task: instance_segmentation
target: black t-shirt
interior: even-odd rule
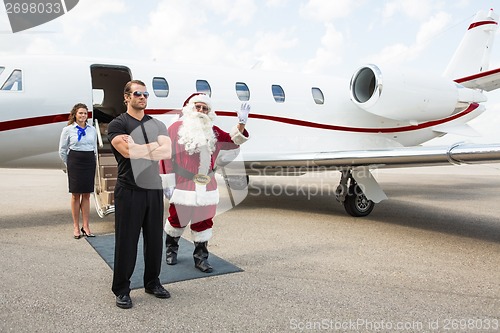
[[[139,190],[156,189],[161,189],[161,179],[159,175],[159,162],[146,159],[132,159],[123,157],[112,145],[113,153],[118,163],[118,172],[117,183],[122,186],[131,189]],[[118,135],[127,134],[131,136],[136,144],[142,144],[155,142],[160,135],[168,136],[168,132],[164,124],[148,115],[145,115],[140,121],[131,116],[127,113],[123,113],[110,122],[108,128],[108,137],[110,142]]]

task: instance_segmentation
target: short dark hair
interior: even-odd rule
[[[137,84],[145,87],[146,85],[145,83],[139,80],[132,80],[126,83],[124,90],[124,94],[130,94],[132,92],[131,89],[132,84]]]

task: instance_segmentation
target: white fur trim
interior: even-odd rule
[[[219,193],[218,189],[211,191],[207,191],[201,192],[184,190],[177,188],[176,189],[170,200],[170,203],[179,204],[189,206],[205,206],[214,205],[218,204],[219,200]]]
[[[203,195],[206,191],[206,185],[195,184],[195,191],[196,191],[198,195]]]
[[[173,227],[167,219],[165,223],[164,228],[165,233],[172,237],[179,237],[183,234],[185,227],[181,228],[177,228]]]
[[[199,94],[194,96],[189,100],[188,104],[202,103],[206,104],[209,109],[211,110],[212,108],[212,104],[211,100],[209,96],[205,94]]]
[[[160,176],[162,180],[162,188],[174,187],[176,186],[175,173],[171,173],[167,174],[160,174]]]
[[[237,126],[234,126],[231,130],[230,135],[232,140],[236,145],[240,145],[244,143],[248,140],[250,136],[246,137],[238,130]]]
[[[210,228],[200,232],[197,232],[193,230],[191,230],[192,238],[194,242],[205,242],[211,239],[213,234],[212,229],[213,228]]]

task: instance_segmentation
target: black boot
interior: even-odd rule
[[[173,265],[177,264],[177,257],[179,245],[178,244],[180,237],[173,237],[167,234],[165,243],[166,247],[166,263],[169,265]]]
[[[213,271],[213,270],[212,266],[208,263],[208,259],[209,253],[207,247],[208,242],[194,242],[195,248],[193,254],[194,261],[195,263],[195,267],[205,273],[209,273]]]

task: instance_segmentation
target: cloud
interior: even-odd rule
[[[0,34],[0,45],[9,45],[8,53],[13,54],[55,54],[88,55],[93,54],[92,47],[97,40],[103,41],[114,27],[109,25],[110,17],[115,18],[114,14],[122,13],[127,9],[123,0],[108,0],[104,2],[97,0],[86,0],[80,2],[74,9],[52,21],[37,27],[15,34]],[[120,35],[118,32],[114,35]]]
[[[244,26],[248,24],[252,21],[254,15],[257,10],[257,6],[254,0],[209,0],[205,2],[206,8],[211,10],[221,15],[225,16],[225,19],[223,20],[224,24],[230,24],[235,23]]]
[[[108,33],[113,28],[110,24],[110,22],[115,22],[118,16],[115,14],[123,14],[131,7],[126,5],[124,0],[108,0],[104,1],[98,0],[86,0],[84,1],[80,1],[75,9],[62,16],[60,21],[62,25],[62,30],[66,39],[74,44],[78,44],[83,39],[90,35],[94,34],[94,30]]]
[[[31,54],[56,54],[58,49],[56,44],[52,41],[46,38],[35,37],[35,38],[31,40],[29,44],[26,48],[26,53]]]
[[[292,37],[293,34],[290,30],[284,29],[276,32],[268,32],[260,33],[255,36],[256,41],[253,49],[257,53],[262,53],[271,52],[273,53],[299,45],[298,44],[298,39]]]
[[[443,12],[439,12],[423,22],[420,26],[413,42],[408,44],[401,43],[397,43],[390,45],[384,47],[379,53],[370,55],[364,57],[364,62],[374,62],[383,65],[400,65],[411,61],[419,57],[424,52],[431,41],[442,32],[451,23],[451,16],[447,13]]]
[[[213,64],[221,64],[234,59],[233,53],[237,51],[230,41],[231,31],[221,33],[219,27],[218,17],[214,17],[213,12],[223,13],[223,17],[228,20],[234,18],[235,13],[222,8],[228,3],[224,0],[199,3],[198,1],[170,1],[166,0],[160,2],[150,14],[147,22],[140,25],[135,25],[130,28],[130,35],[136,48],[143,50],[142,55],[149,53],[148,57],[156,60],[186,63]]]
[[[267,0],[265,5],[268,7],[272,8],[275,7],[283,7],[289,4],[289,0]]]
[[[382,15],[384,19],[391,18],[400,14],[402,14],[412,19],[421,21],[426,19],[436,6],[435,2],[428,0],[394,0],[386,3],[383,10]]]
[[[11,30],[10,24],[6,11],[0,10],[0,30],[1,32],[8,31],[10,32]]]
[[[439,12],[431,17],[430,19],[422,24],[417,34],[414,48],[417,50],[421,50],[424,49],[426,44],[442,32],[443,32],[445,28],[451,24],[452,19],[450,14],[443,12]]]
[[[161,61],[235,66],[249,68],[260,62],[260,68],[289,70],[291,66],[285,61],[279,59],[284,58],[282,51],[291,49],[297,46],[300,41],[294,35],[294,27],[288,27],[277,30],[267,29],[263,31],[256,29],[240,28],[240,24],[235,24],[236,20],[243,25],[248,23],[253,18],[256,7],[253,1],[245,0],[239,0],[235,6],[233,2],[225,0],[214,0],[201,2],[195,1],[170,1],[166,0],[159,3],[149,16],[146,24],[134,26],[130,30],[130,34],[136,47],[141,47],[149,53],[149,57]],[[144,40],[154,41],[154,43],[144,43]]]
[[[329,0],[308,0],[306,4],[301,4],[299,12],[302,17],[317,21],[324,22],[329,22],[336,18],[345,17],[349,16],[354,9],[362,4],[362,1],[342,0],[337,0],[333,1]]]
[[[108,0],[104,1],[100,0],[86,0],[78,2],[78,11],[73,15],[71,15],[72,11],[68,12],[68,19],[70,16],[73,22],[81,23],[85,22],[86,25],[93,25],[108,22],[111,17],[109,14],[117,14],[125,12],[127,9],[136,12],[136,10],[128,2],[128,4],[123,0]],[[139,4],[133,4],[133,6],[139,6]]]
[[[284,51],[293,48],[299,44],[299,40],[293,37],[293,30],[283,29],[276,32],[263,32],[256,34],[251,42],[253,46],[250,53],[260,62],[259,68],[269,70],[275,70],[290,71],[296,69],[280,54]]]
[[[305,71],[311,73],[318,73],[328,69],[338,64],[342,61],[342,45],[344,41],[342,33],[336,30],[332,24],[325,24],[326,29],[325,33],[321,39],[321,46],[317,49],[314,57],[308,61],[305,67]]]

